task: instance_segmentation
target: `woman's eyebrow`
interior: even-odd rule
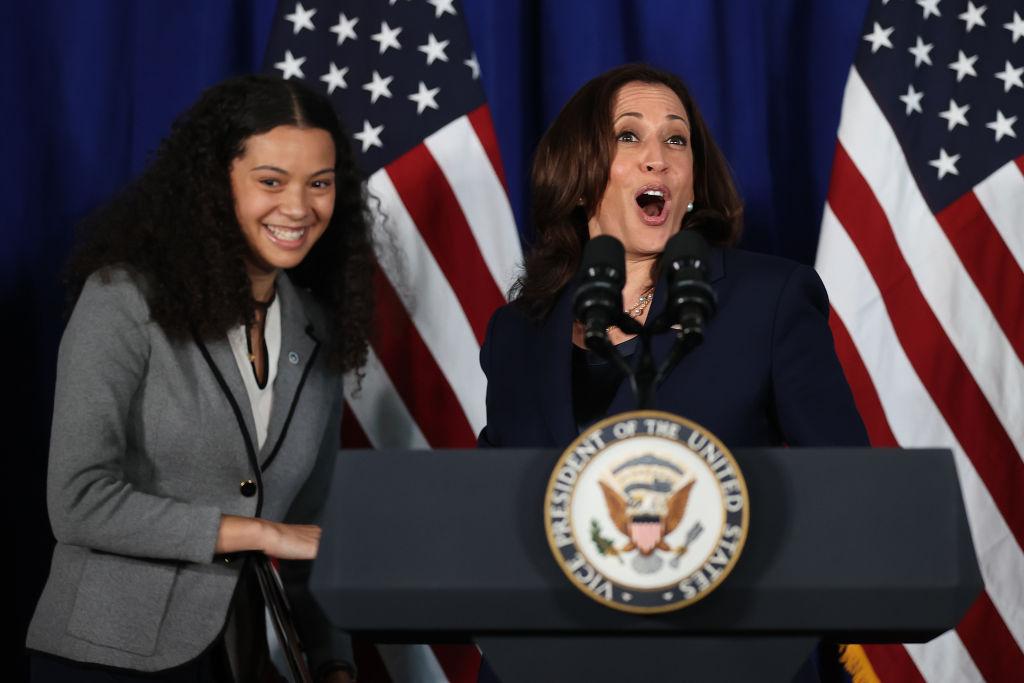
[[[261,171],[270,171],[287,175],[290,173],[282,168],[271,165],[260,165],[250,169],[250,172]],[[335,173],[335,167],[326,167],[311,174],[311,177],[327,173]]]
[[[644,118],[643,114],[638,112],[625,112],[615,117],[615,122],[624,117],[635,117],[640,119]],[[674,114],[669,114],[665,116],[666,119],[683,121],[689,128],[689,122],[685,117]]]
[[[267,170],[283,174],[288,174],[287,170],[271,165],[260,165],[252,168],[250,171],[265,171]]]

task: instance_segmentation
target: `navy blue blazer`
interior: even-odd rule
[[[767,446],[868,446],[868,438],[836,355],[828,320],[828,299],[822,282],[812,268],[781,258],[733,249],[712,249],[708,274],[718,298],[718,311],[706,326],[704,342],[679,363],[656,393],[656,408],[679,414],[704,426],[731,448]],[[530,321],[514,303],[500,308],[491,319],[481,351],[481,365],[487,377],[487,425],[478,437],[481,446],[514,447],[566,447],[578,434],[572,410],[571,313],[572,285],[562,291],[550,315],[540,324]],[[622,383],[610,406],[608,415],[637,408],[627,381]],[[671,333],[657,336],[652,345],[657,363],[667,354],[673,340]],[[649,320],[653,320],[666,306],[664,281],[656,289]]]

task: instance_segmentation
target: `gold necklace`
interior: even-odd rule
[[[654,289],[654,284],[641,293],[633,307],[624,311],[628,315],[632,318],[639,320],[653,299]],[[609,331],[615,327],[615,325],[611,325],[605,329]]]
[[[629,316],[635,319],[639,319],[643,314],[653,299],[654,285],[652,285],[643,292],[642,292],[633,307],[625,311]]]

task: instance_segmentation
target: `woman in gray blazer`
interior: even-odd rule
[[[56,543],[49,577],[28,632],[34,680],[136,680],[199,680],[265,680],[269,673],[262,598],[251,568],[254,552],[277,557],[309,665],[318,680],[347,680],[353,675],[348,637],[332,629],[305,589],[308,561],[316,556],[320,533],[318,518],[337,451],[342,400],[341,374],[364,364],[371,311],[372,249],[365,188],[330,102],[295,82],[250,75],[214,86],[180,117],[140,178],[90,220],[68,270],[73,309],[60,346],[46,498]]]

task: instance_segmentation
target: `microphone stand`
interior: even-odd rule
[[[703,341],[705,324],[716,313],[717,297],[708,280],[708,243],[698,231],[681,231],[669,239],[661,259],[666,260],[668,300],[665,309],[645,327],[623,310],[620,291],[624,284],[624,264],[623,247],[612,237],[601,235],[588,242],[584,253],[586,286],[580,285],[574,298],[574,314],[586,322],[584,340],[587,347],[615,366],[623,376],[628,378],[639,408],[645,410],[654,408],[656,390],[681,360]],[[614,324],[626,333],[640,337],[641,350],[632,368],[608,339],[608,329]],[[655,364],[651,346],[652,336],[672,331],[675,339],[670,351],[659,366]]]
[[[686,355],[702,342],[704,336],[699,328],[674,329],[664,313],[654,320],[647,328],[622,311],[611,321],[624,332],[639,337],[641,348],[635,366],[631,367],[608,338],[606,329],[588,329],[585,335],[585,345],[608,362],[614,365],[629,382],[631,390],[636,398],[638,409],[647,410],[655,408],[655,393],[670,373]],[[669,352],[659,365],[655,365],[651,344],[652,337],[670,330],[675,333],[676,338]]]

